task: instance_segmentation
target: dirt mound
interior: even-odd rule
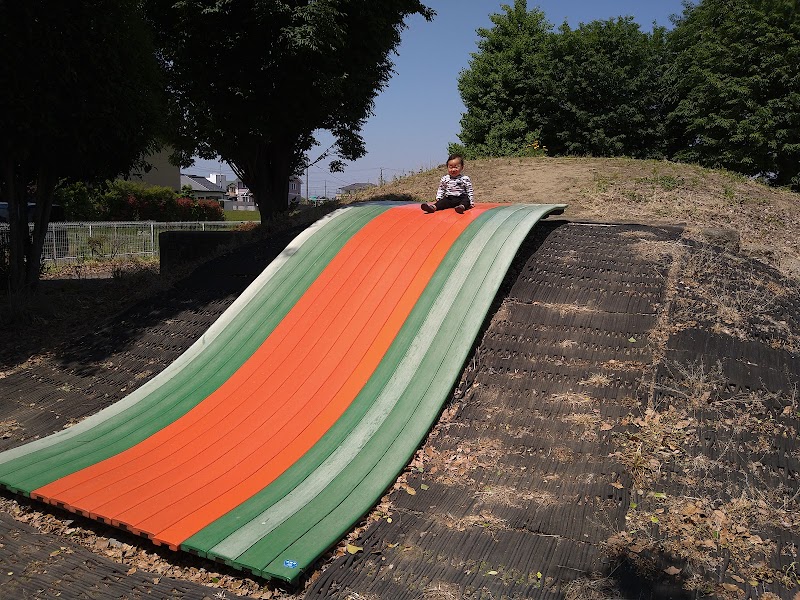
[[[719,239],[720,231],[732,230],[723,237],[739,242],[742,252],[765,262],[794,277],[800,277],[800,195],[786,190],[772,188],[734,173],[663,161],[624,159],[542,157],[538,158],[498,158],[466,162],[465,173],[472,178],[477,201],[494,202],[567,203],[566,219],[661,225],[685,224],[688,235],[696,240]],[[358,195],[353,200],[377,199],[429,200],[435,192],[438,181],[445,171],[443,164],[440,169],[398,179]]]

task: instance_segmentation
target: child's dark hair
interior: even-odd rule
[[[459,160],[463,168],[464,164],[464,159],[462,155],[457,153],[453,153],[455,154],[452,154],[448,157],[447,162],[448,163],[453,160]]]

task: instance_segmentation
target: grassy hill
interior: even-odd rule
[[[734,230],[725,239],[739,236],[742,253],[768,263],[794,278],[800,277],[800,195],[786,190],[772,188],[734,173],[663,161],[616,158],[502,158],[468,161],[464,172],[472,178],[477,202],[569,203],[565,217],[572,220],[653,224],[685,224],[689,236],[698,239],[718,236],[718,232],[704,231],[710,228]],[[356,200],[383,199],[428,201],[433,197],[439,179],[445,172],[443,164],[441,168],[396,180],[357,196]]]

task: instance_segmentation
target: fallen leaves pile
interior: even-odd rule
[[[221,593],[227,592],[236,595],[268,600],[288,600],[298,597],[274,586],[245,577],[238,572],[226,573],[197,565],[197,561],[166,550],[144,547],[101,534],[80,524],[78,519],[62,518],[52,514],[41,512],[28,505],[0,495],[0,510],[22,523],[29,525],[43,533],[58,535],[62,540],[76,544],[118,563],[125,572],[130,575],[141,571],[152,575],[153,584],[158,583],[163,578],[180,579],[219,589]],[[68,546],[61,546],[50,554],[52,558],[60,554],[71,554],[75,551]],[[121,538],[125,535],[121,532],[114,532]]]

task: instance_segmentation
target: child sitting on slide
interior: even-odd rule
[[[448,174],[442,177],[437,190],[435,203],[422,203],[421,207],[423,211],[430,213],[449,208],[454,208],[457,213],[462,214],[474,206],[473,188],[469,176],[463,174],[464,162],[463,157],[458,154],[448,156],[447,165]]]

